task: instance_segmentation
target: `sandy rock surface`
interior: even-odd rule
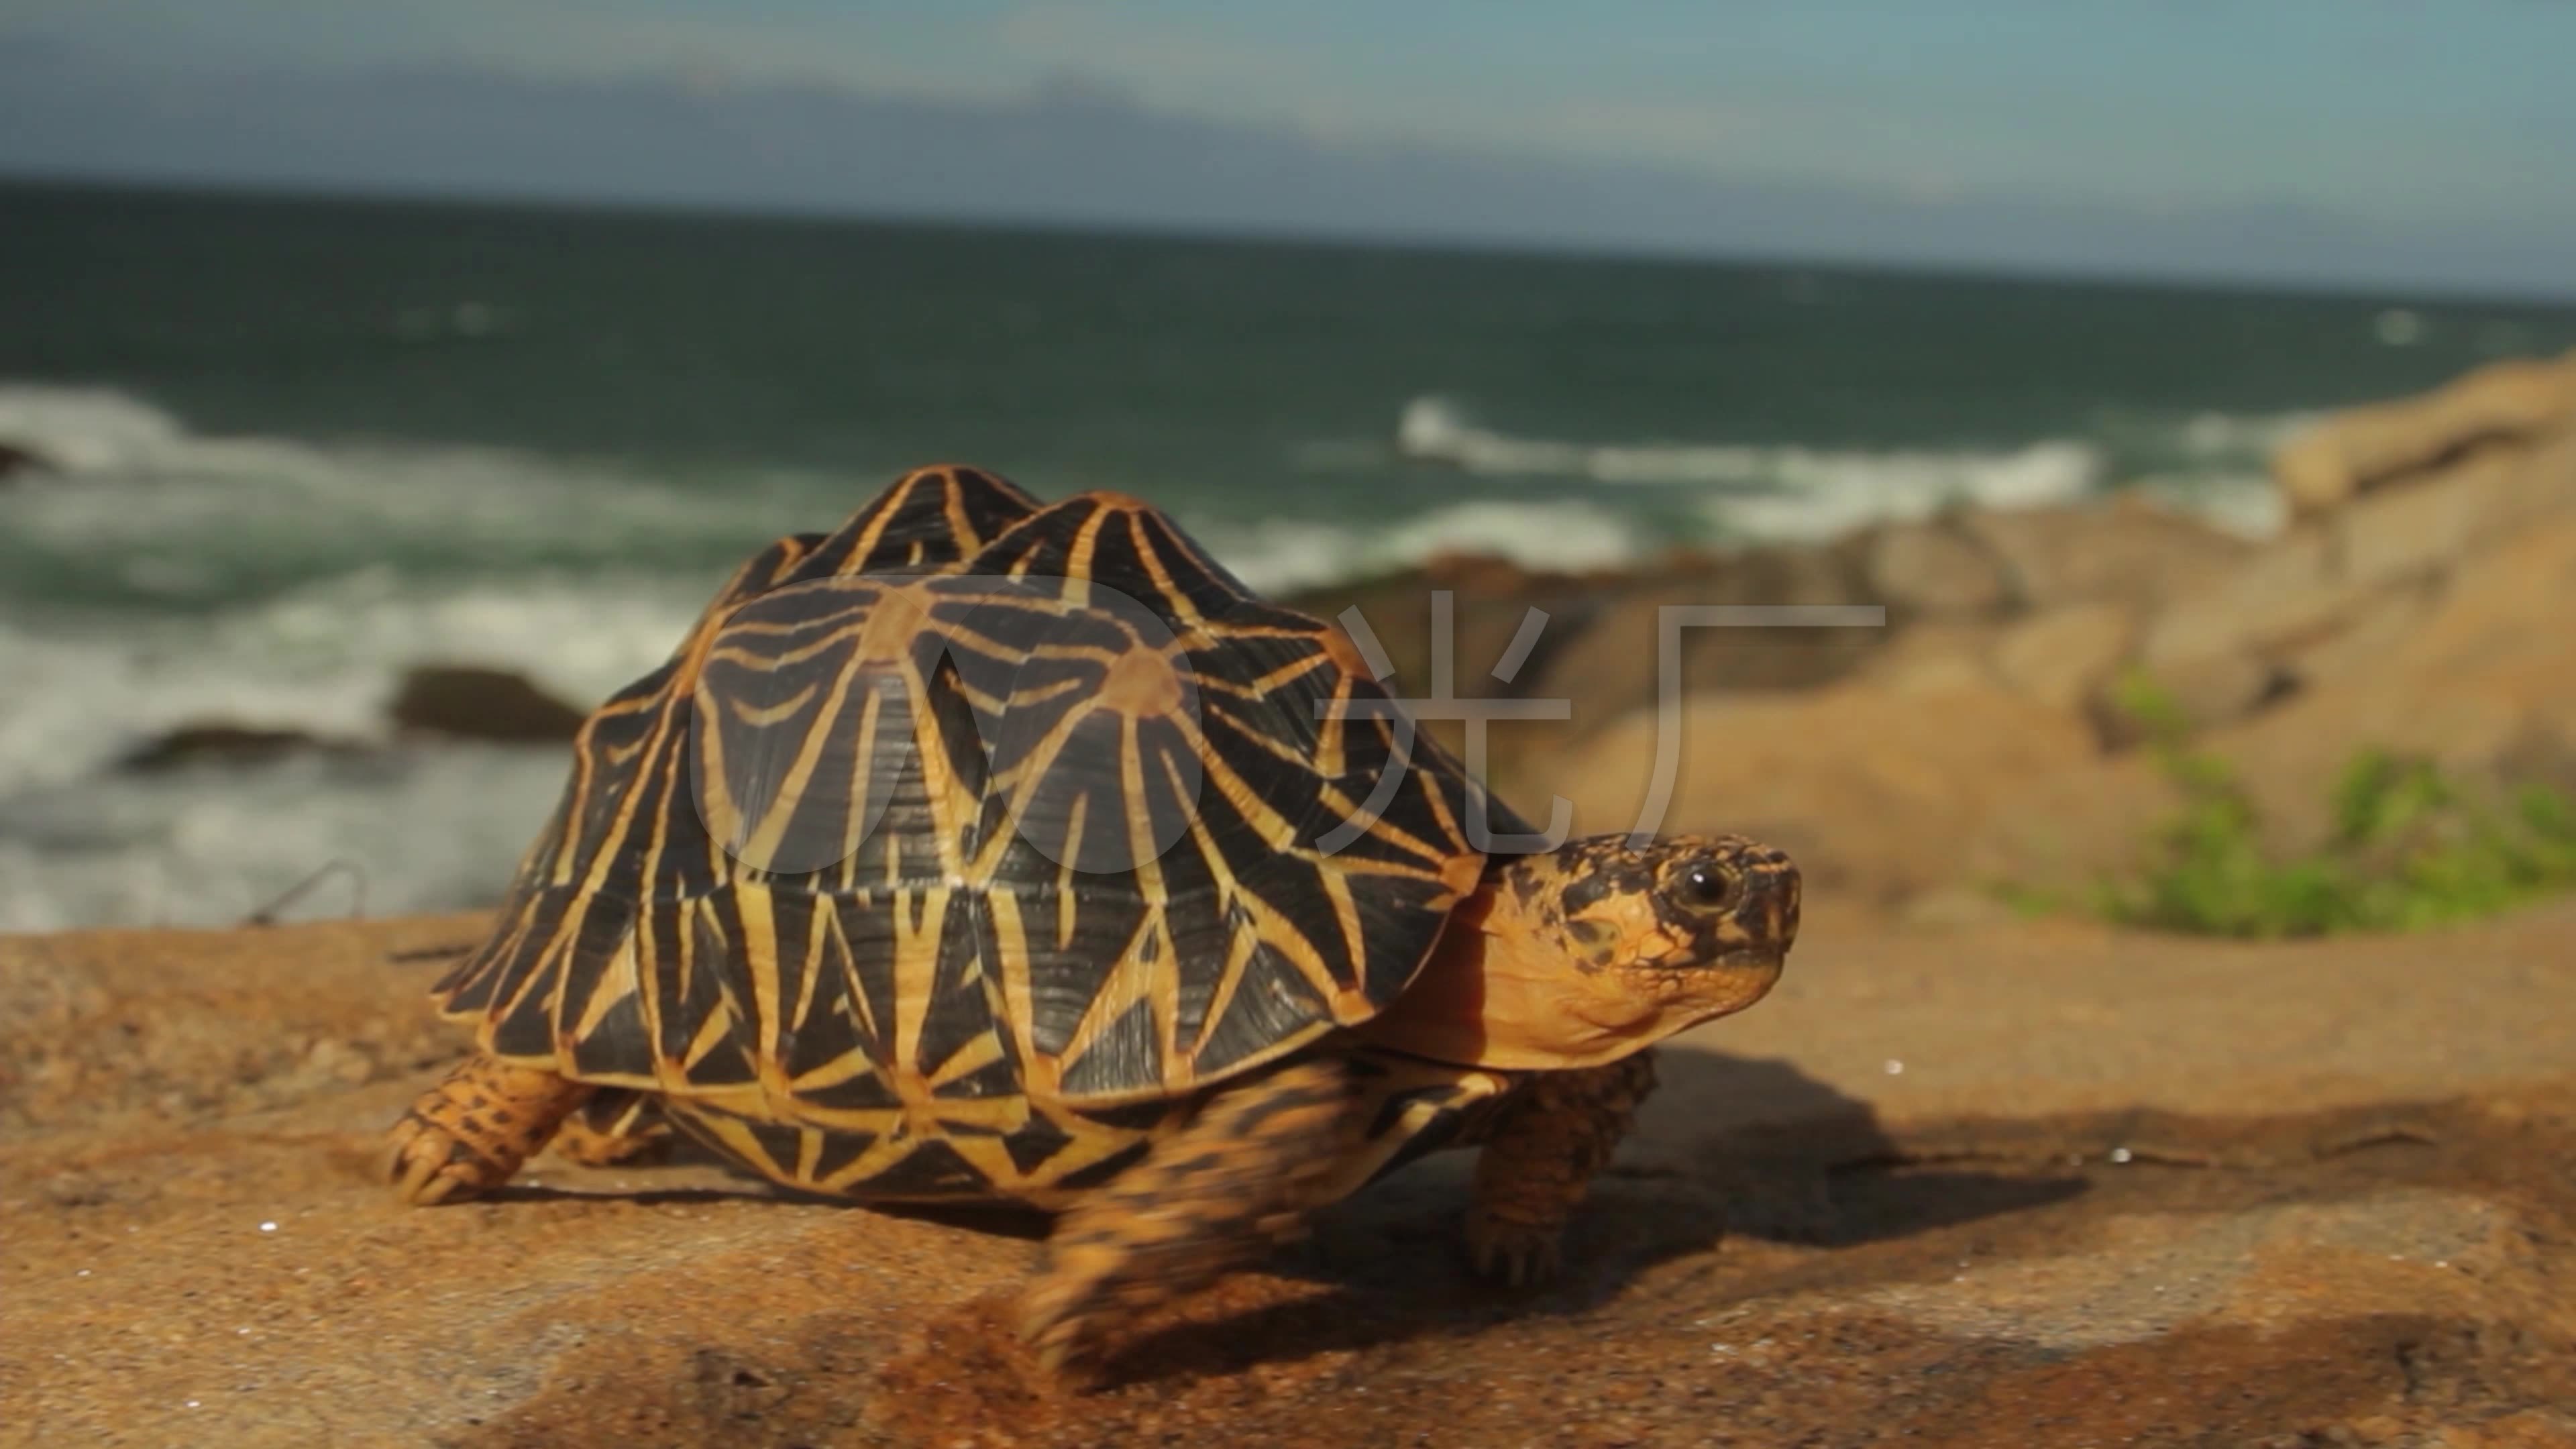
[[[2277,947],[2210,945],[2051,925],[1874,937],[1823,903],[1774,998],[1666,1053],[1661,1092],[1572,1238],[1564,1280],[1518,1296],[1468,1279],[1451,1239],[1468,1159],[1434,1158],[1327,1214],[1312,1240],[1174,1312],[1129,1326],[1106,1388],[1075,1396],[1036,1380],[996,1317],[1039,1254],[1026,1219],[907,1217],[779,1198],[703,1164],[586,1172],[545,1159],[501,1200],[425,1211],[395,1208],[371,1176],[379,1130],[458,1047],[420,995],[437,962],[388,956],[471,940],[474,918],[234,932],[0,936],[0,1445],[977,1445],[2576,1444],[2576,910],[2558,908],[2451,935]]]

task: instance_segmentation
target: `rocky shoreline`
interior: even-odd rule
[[[2174,799],[2120,698],[2143,683],[2169,704],[2192,747],[2236,767],[2279,851],[2308,848],[2324,835],[2335,774],[2366,749],[2420,758],[2473,785],[2576,787],[2576,653],[2562,629],[2576,614],[2576,354],[2553,361],[2502,362],[2426,396],[2335,415],[2280,449],[2274,467],[2293,519],[2278,538],[2249,543],[2132,495],[2066,508],[1960,514],[1880,527],[1828,545],[1766,547],[1612,576],[1548,576],[1472,557],[1294,600],[1328,617],[1359,607],[1404,681],[1429,679],[1432,594],[1452,595],[1458,695],[1570,701],[1570,722],[1494,726],[1497,787],[1537,817],[1550,793],[1572,800],[1576,830],[1624,829],[1637,818],[1656,751],[1656,611],[1668,605],[1884,604],[1885,629],[1707,629],[1684,634],[1680,784],[1664,822],[1669,829],[1739,828],[1782,840],[1824,884],[1871,906],[1936,914],[1995,884],[2070,885],[2124,872]],[[1541,646],[1509,683],[1487,672],[1533,608],[1549,615]]]

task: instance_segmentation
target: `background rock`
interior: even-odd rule
[[[429,665],[408,669],[388,710],[392,722],[403,729],[458,738],[525,743],[570,741],[581,725],[586,713],[547,694],[521,675],[508,671],[466,665]]]
[[[2273,475],[2295,511],[2303,515],[2331,510],[2362,492],[2405,477],[2458,462],[2477,448],[2521,442],[2564,427],[2576,414],[2576,352],[2556,359],[2508,359],[2477,370],[2427,395],[2344,411],[2289,442],[2274,456]]]
[[[0,487],[32,475],[56,471],[55,465],[43,455],[24,445],[0,439]]]
[[[361,742],[325,738],[300,730],[210,721],[179,726],[147,740],[118,760],[118,769],[139,773],[151,773],[201,765],[240,767],[307,753],[347,756],[365,753],[369,747]]]

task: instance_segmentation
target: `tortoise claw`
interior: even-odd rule
[[[464,1142],[409,1113],[393,1130],[384,1160],[384,1174],[400,1201],[415,1207],[474,1197],[508,1173],[474,1153]]]
[[[1019,1323],[1020,1337],[1049,1376],[1075,1381],[1087,1379],[1098,1367],[1098,1335],[1092,1330],[1100,1304],[1100,1283],[1081,1279],[1052,1276],[1033,1286],[1023,1299]]]
[[[1471,1212],[1464,1231],[1474,1269],[1479,1276],[1500,1281],[1513,1288],[1542,1285],[1555,1277],[1561,1266],[1559,1230],[1508,1221],[1482,1212]]]

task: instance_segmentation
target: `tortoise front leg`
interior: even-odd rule
[[[1130,1312],[1186,1294],[1295,1236],[1306,1213],[1329,1202],[1340,1185],[1342,1161],[1358,1143],[1366,1126],[1361,1088],[1346,1059],[1330,1057],[1294,1065],[1221,1093],[1181,1130],[1156,1143],[1144,1160],[1063,1215],[1049,1241],[1048,1266],[1024,1299],[1021,1331],[1050,1371],[1089,1359],[1098,1327],[1114,1313]]]
[[[1590,1181],[1609,1161],[1656,1082],[1650,1050],[1600,1067],[1535,1073],[1519,1093],[1502,1104],[1488,1132],[1475,1174],[1473,1199],[1463,1230],[1475,1269],[1516,1286],[1554,1275],[1562,1232],[1588,1191]]]
[[[454,1068],[440,1083],[421,1095],[391,1132],[385,1170],[400,1200],[418,1206],[475,1196],[507,1181],[597,1089],[548,1072],[509,1065],[479,1053]]]

